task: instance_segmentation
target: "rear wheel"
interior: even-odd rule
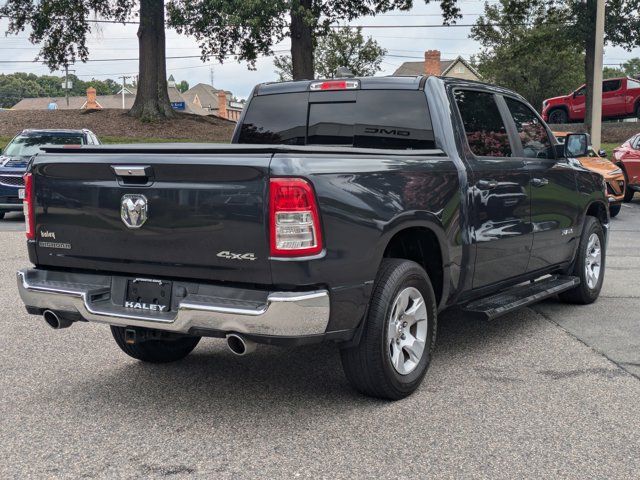
[[[8,213],[4,211],[0,211],[0,220],[2,220],[5,216],[6,213]]]
[[[200,340],[200,337],[190,336],[177,336],[172,338],[162,339],[157,338],[134,342],[136,343],[127,343],[125,333],[127,329],[125,327],[111,326],[111,332],[118,346],[128,355],[134,358],[145,362],[156,363],[164,363],[176,361],[184,358],[195,348]]]
[[[603,227],[595,217],[587,216],[578,248],[577,257],[571,274],[580,278],[580,284],[576,287],[559,295],[560,299],[568,303],[583,304],[589,304],[594,302],[598,298],[604,279],[606,253]]]
[[[568,116],[565,110],[561,109],[555,109],[550,112],[548,117],[549,119],[549,123],[552,124],[563,124],[568,122]]]
[[[616,204],[614,205],[610,205],[609,208],[610,213],[610,217],[616,217],[619,213],[621,209],[621,205],[620,204]]]
[[[357,346],[341,349],[341,359],[346,376],[354,388],[363,394],[384,399],[397,400],[408,396],[418,388],[429,366],[435,342],[437,315],[435,296],[428,276],[423,268],[415,262],[397,259],[384,259],[376,280],[370,307],[360,342]]]

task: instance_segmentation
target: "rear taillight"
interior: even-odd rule
[[[25,218],[26,232],[26,236],[28,240],[35,240],[35,229],[34,206],[34,192],[33,177],[31,173],[26,173],[23,178],[24,178],[25,194],[23,202],[23,209]]]
[[[319,217],[316,199],[311,185],[303,179],[291,178],[271,178],[270,183],[269,205],[271,256],[305,256],[317,254],[323,250]]]

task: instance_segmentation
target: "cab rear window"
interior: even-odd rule
[[[332,145],[388,149],[428,149],[435,148],[434,136],[425,93],[421,91],[393,90],[361,90],[350,92],[294,93],[259,96],[252,99],[248,107],[238,138],[239,143],[308,145]]]

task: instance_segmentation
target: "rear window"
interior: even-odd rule
[[[84,140],[82,134],[69,134],[65,133],[49,134],[44,133],[42,134],[37,134],[19,135],[8,145],[5,151],[5,155],[10,156],[31,156],[40,152],[40,147],[47,145],[80,145],[84,144]]]
[[[361,90],[355,92],[315,93],[295,93],[259,96],[251,100],[238,139],[239,143],[307,145],[335,145],[365,148],[400,149],[428,149],[435,148],[434,136],[425,95],[423,91],[387,90],[383,91]]]

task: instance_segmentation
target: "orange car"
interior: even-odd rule
[[[578,158],[583,167],[602,175],[606,181],[610,212],[610,216],[614,217],[620,212],[625,193],[625,179],[623,171],[612,162],[606,158],[606,153],[603,149],[599,153],[590,147],[588,156]],[[560,143],[564,143],[565,137],[571,132],[553,132]]]

